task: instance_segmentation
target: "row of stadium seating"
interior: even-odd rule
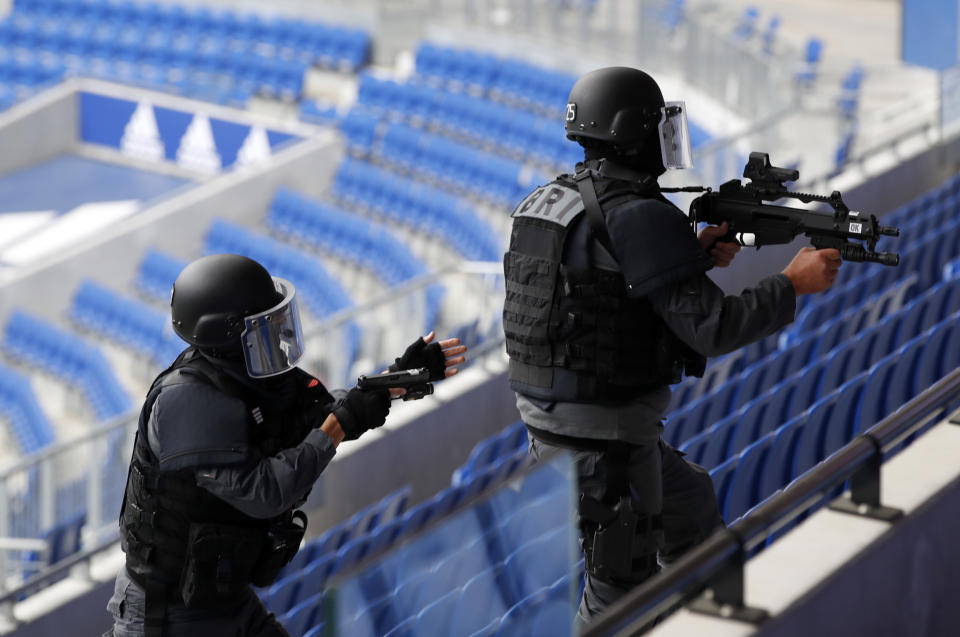
[[[407,173],[412,177],[427,179],[439,186],[448,188],[458,194],[472,196],[496,205],[507,206],[516,204],[530,191],[535,182],[545,181],[542,175],[534,175],[522,163],[432,134],[401,124],[390,124],[381,134],[376,131],[369,151],[376,159],[389,163],[393,169]]]
[[[463,93],[458,93],[409,82],[405,83],[379,79],[369,74],[362,74],[359,81],[357,107],[358,115],[365,113],[397,119],[410,125],[438,131],[489,150],[500,152],[517,158],[568,168],[583,158],[583,150],[579,145],[566,139],[556,117],[543,117],[525,110]],[[346,121],[342,127],[348,130],[349,125]]]
[[[711,424],[725,421],[757,423],[760,418],[771,429],[797,415],[814,402],[842,384],[844,380],[866,370],[960,309],[960,279],[953,278],[929,290],[896,312],[861,330],[847,342],[838,342],[813,358],[817,334],[781,352],[776,357],[759,362],[695,401],[671,414],[667,439],[673,444],[679,444],[698,434]],[[754,438],[749,434],[737,437],[730,447],[723,447],[716,437],[712,443],[719,446],[713,454],[704,458],[714,464],[739,451]],[[939,378],[937,367],[921,368],[920,387],[927,386]],[[844,325],[841,319],[827,324],[818,335],[832,339]]]
[[[760,437],[736,456],[730,458],[711,472],[727,520],[739,517],[810,468],[849,442],[853,435],[864,431],[913,397],[916,391],[909,379],[921,358],[926,359],[933,339],[942,344],[950,341],[954,348],[953,355],[937,357],[936,363],[948,371],[956,368],[960,361],[955,352],[960,335],[959,312],[882,360],[869,370],[857,375],[799,416]]]
[[[550,71],[521,60],[508,58],[504,59],[488,54],[459,48],[443,46],[425,42],[416,50],[416,71],[419,79],[455,89],[462,88],[471,89],[503,103],[535,111],[556,119],[564,113],[567,97],[577,78],[570,74]]]
[[[564,483],[557,474],[544,468],[536,478],[528,476],[519,489],[503,489],[487,501],[459,513],[424,538],[407,540],[430,520],[441,516],[482,488],[499,483],[528,462],[525,448],[515,446],[523,425],[510,427],[510,442],[515,448],[475,471],[460,486],[451,486],[430,500],[391,520],[381,516],[378,527],[355,525],[354,533],[345,535],[341,527],[306,545],[291,568],[298,568],[262,594],[268,607],[279,615],[292,635],[301,635],[322,618],[320,607],[331,602],[323,592],[334,575],[380,551],[389,550],[385,557],[355,577],[333,579],[338,633],[356,635],[382,635],[418,623],[442,634],[467,634],[492,626],[490,634],[521,621],[532,621],[562,596],[566,607],[561,616],[553,618],[557,626],[568,623],[572,612],[571,566],[562,559],[544,559],[568,555],[573,532],[569,506],[569,494],[558,487]],[[490,447],[490,440],[475,449],[473,459],[484,453],[481,446]],[[546,594],[551,586],[565,591]],[[338,547],[335,538],[349,537]],[[508,612],[520,603],[522,610]],[[467,476],[464,466],[457,474]]]
[[[498,261],[502,253],[501,241],[481,218],[473,205],[442,190],[404,178],[363,161],[346,159],[336,171],[331,195],[349,206],[368,211],[443,241],[458,251],[466,260]]]
[[[168,365],[184,349],[184,343],[170,328],[168,313],[153,308],[136,299],[122,295],[88,279],[82,283],[75,295],[70,310],[70,318],[81,328],[127,347],[148,358],[161,367]]]
[[[0,412],[7,423],[19,447],[21,454],[29,454],[39,450],[54,441],[55,435],[49,421],[39,405],[28,379],[19,373],[5,366],[0,365]]]
[[[371,37],[363,31],[294,18],[270,17],[251,12],[243,13],[170,3],[100,0],[17,0],[14,5],[13,23],[24,32],[37,32],[38,36],[52,39],[65,32],[77,35],[96,32],[99,39],[108,40],[108,35],[131,42],[135,40],[134,34],[155,48],[225,50],[235,53],[257,52],[266,56],[298,60],[305,64],[354,72],[370,60]],[[43,47],[27,46],[34,49]]]
[[[267,227],[289,238],[302,240],[341,260],[373,271],[390,286],[394,286],[428,272],[426,266],[394,235],[382,225],[372,224],[369,219],[306,198],[281,188],[275,196],[266,219]]]
[[[205,8],[189,8],[180,5],[100,0],[65,0],[54,2],[39,0],[19,0],[12,14],[0,23],[0,110],[67,75],[91,76],[241,106],[254,94],[294,101],[300,100],[306,70],[314,65],[354,73],[369,62],[371,49],[370,35],[362,31],[291,19],[267,18],[254,13],[213,12]]]
[[[106,420],[128,412],[133,406],[129,396],[125,393],[104,356],[97,348],[70,332],[23,311],[15,310],[10,316],[4,330],[2,346],[3,352],[10,357],[36,367],[76,388],[85,396],[98,420]]]

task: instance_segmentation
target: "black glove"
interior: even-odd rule
[[[336,403],[333,413],[339,422],[345,436],[345,440],[355,440],[366,431],[382,426],[390,409],[391,397],[388,389],[382,388],[363,390],[352,388],[345,397]]]
[[[427,345],[421,336],[416,341],[407,348],[402,357],[396,359],[395,363],[388,368],[392,372],[413,369],[425,368],[429,369],[431,382],[445,379],[446,365],[445,356],[439,344],[435,342]]]

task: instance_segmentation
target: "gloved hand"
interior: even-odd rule
[[[382,388],[363,390],[352,388],[344,398],[338,401],[333,411],[345,435],[345,440],[355,440],[368,430],[382,426],[390,409],[391,397],[388,389]]]
[[[393,372],[402,370],[426,368],[430,371],[430,381],[436,381],[445,378],[446,366],[446,357],[439,343],[433,342],[427,345],[423,337],[419,337],[414,343],[409,346],[401,357],[396,359],[394,364],[390,365],[389,371]]]

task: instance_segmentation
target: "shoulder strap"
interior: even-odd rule
[[[592,177],[592,170],[585,168],[576,174],[574,178],[579,189],[593,236],[597,239],[615,261],[618,261],[608,229],[603,212],[598,200]]]

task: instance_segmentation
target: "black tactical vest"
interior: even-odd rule
[[[514,211],[510,247],[504,258],[506,297],[503,316],[507,352],[510,358],[509,377],[512,390],[540,400],[582,402],[631,399],[654,388],[679,382],[685,369],[688,375],[702,375],[705,360],[680,341],[653,310],[647,298],[630,299],[622,273],[593,267],[580,270],[570,269],[563,259],[566,248],[589,250],[589,246],[568,246],[568,240],[576,223],[591,223],[590,238],[610,246],[602,210],[651,193],[639,193],[637,184],[606,181],[600,199],[591,219],[575,177],[561,175],[557,180],[532,192]]]
[[[141,411],[120,519],[121,540],[128,571],[133,579],[147,590],[148,596],[158,595],[166,601],[178,600],[188,570],[185,566],[189,546],[205,540],[196,534],[205,533],[212,553],[225,562],[213,567],[226,571],[221,576],[235,583],[265,585],[270,582],[255,581],[255,567],[266,549],[268,531],[273,525],[289,523],[293,509],[274,519],[257,519],[248,516],[196,485],[195,467],[161,473],[158,459],[148,445],[148,424],[151,411],[162,387],[184,382],[207,383],[244,402],[247,407],[249,432],[248,439],[264,458],[301,443],[312,427],[304,418],[284,418],[280,426],[266,428],[264,419],[269,415],[248,401],[252,392],[207,361],[193,348],[189,348],[164,372],[154,381]],[[315,382],[310,387],[321,390],[320,402],[327,403],[333,400],[323,387]],[[311,377],[298,370],[291,372],[302,375],[305,387]],[[234,555],[233,559],[223,560],[224,555]]]

